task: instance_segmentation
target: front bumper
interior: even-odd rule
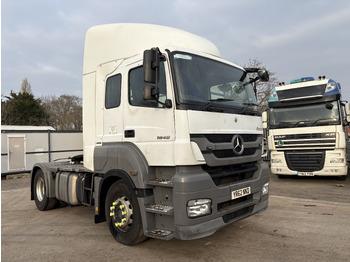
[[[347,173],[348,167],[346,166],[338,167],[340,166],[324,166],[323,170],[311,172],[301,172],[290,170],[288,167],[276,166],[271,165],[271,173],[277,175],[298,175],[302,176],[305,173],[311,173],[315,176],[343,176],[347,175]]]
[[[264,200],[260,201],[258,204],[254,205],[252,211],[244,215],[238,216],[234,219],[230,220],[229,222],[225,223],[222,217],[219,217],[196,225],[184,226],[175,225],[175,237],[182,240],[189,240],[196,239],[212,235],[213,234],[220,229],[232,223],[250,216],[251,215],[264,211],[268,206],[268,197],[265,197]]]
[[[346,160],[345,151],[337,149],[335,150],[329,150],[325,151],[324,163],[320,170],[316,171],[305,172],[301,172],[297,170],[291,170],[288,166],[285,155],[285,151],[271,151],[270,155],[272,156],[270,161],[271,165],[271,173],[277,175],[302,175],[325,176],[345,176],[348,172],[348,168]],[[339,163],[333,163],[339,159],[343,160]],[[306,159],[309,153],[305,152],[305,157]]]
[[[218,230],[236,221],[265,210],[268,206],[268,194],[262,197],[262,191],[263,185],[269,181],[269,169],[266,163],[261,161],[257,162],[258,170],[254,173],[253,178],[222,186],[216,186],[209,174],[204,171],[199,167],[182,168],[174,177],[174,220],[175,238],[186,240],[195,239],[211,235]],[[211,214],[202,217],[192,218],[188,218],[186,208],[188,201],[202,198],[211,199],[212,203],[212,207]],[[251,195],[232,200],[232,191],[247,187],[251,187]]]

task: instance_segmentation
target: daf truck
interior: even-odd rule
[[[241,67],[222,59],[219,51],[213,43],[203,38],[181,30],[162,26],[143,24],[111,24],[93,27],[86,32],[83,73],[83,154],[66,161],[34,164],[31,174],[31,197],[38,209],[43,211],[57,207],[58,203],[93,206],[95,214],[95,223],[106,221],[111,233],[116,240],[126,245],[134,245],[148,238],[189,240],[207,236],[236,221],[265,210],[268,206],[269,186],[269,167],[261,160],[263,137],[262,121],[252,84],[256,81],[268,81],[268,72],[263,69]]]
[[[341,85],[337,82],[324,76],[320,76],[317,80],[312,77],[305,77],[293,80],[287,86],[283,83],[273,89],[268,103],[269,107],[269,111],[263,113],[264,128],[268,128],[268,140],[271,168],[271,173],[282,177],[290,175],[305,176],[336,176],[345,179],[348,173],[347,156],[347,127],[349,119],[349,104],[341,101]]]

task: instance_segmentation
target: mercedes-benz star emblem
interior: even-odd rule
[[[244,150],[243,138],[239,135],[234,135],[232,140],[233,142],[233,152],[237,155],[242,155]]]

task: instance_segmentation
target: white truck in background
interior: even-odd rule
[[[261,160],[263,131],[252,83],[259,80],[268,81],[268,72],[253,68],[244,69],[222,59],[218,50],[211,42],[198,36],[174,28],[143,24],[112,24],[93,27],[87,31],[85,43],[83,77],[83,133],[84,151],[83,156],[77,156],[66,162],[38,163],[33,167],[31,175],[31,199],[35,201],[37,208],[42,211],[56,207],[60,201],[72,205],[95,206],[95,223],[106,221],[111,233],[117,241],[126,245],[133,245],[141,242],[148,237],[168,240],[174,238],[187,240],[208,236],[226,225],[264,210],[268,207],[269,177],[269,167]],[[258,77],[251,79],[248,74],[257,73]]]
[[[347,158],[348,136],[347,134],[350,110],[349,104],[341,101],[341,88],[340,84],[331,79],[327,79],[323,76],[316,80],[312,77],[306,77],[293,80],[287,86],[283,83],[273,89],[269,102],[269,111],[263,113],[264,128],[268,128],[268,140],[271,168],[271,173],[275,174],[281,177],[289,175],[308,176],[337,176],[345,180],[348,172]]]

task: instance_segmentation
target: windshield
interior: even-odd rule
[[[193,110],[207,110],[214,111],[216,110],[228,112],[245,113],[257,112],[257,104],[253,88],[246,73],[242,70],[233,66],[206,58],[191,54],[177,52],[173,54],[175,78],[177,86],[178,101],[184,106]]]
[[[340,120],[338,104],[335,100],[334,102],[320,103],[321,104],[304,105],[296,107],[276,108],[270,108],[270,128],[286,128],[302,126],[312,126],[331,125],[335,125],[340,124]]]

